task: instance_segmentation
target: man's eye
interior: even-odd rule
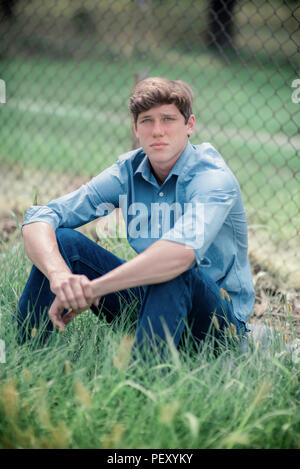
[[[165,117],[164,120],[167,121],[172,121],[175,119],[170,117]]]
[[[146,123],[151,122],[151,119],[150,119],[146,118],[148,119],[144,119],[140,122],[142,123]]]

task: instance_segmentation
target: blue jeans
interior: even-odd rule
[[[136,299],[139,306],[139,313],[134,348],[142,350],[145,343],[151,346],[166,342],[166,330],[168,330],[175,346],[180,346],[184,341],[186,324],[196,342],[204,339],[208,332],[214,332],[214,336],[218,337],[224,329],[232,324],[238,335],[243,335],[245,331],[245,324],[241,322],[235,317],[231,302],[221,296],[219,286],[200,268],[196,267],[188,270],[169,281],[143,287],[137,287],[106,295],[101,299],[99,309],[92,305],[91,310],[97,315],[104,314],[109,322],[122,313],[124,302],[129,303]],[[87,276],[90,280],[98,278],[125,262],[79,232],[68,228],[59,228],[56,233],[59,249],[65,261],[73,273]],[[21,333],[20,336],[22,341],[26,340],[26,334],[34,327],[39,327],[39,323],[43,318],[46,335],[53,330],[53,326],[47,315],[48,310],[55,297],[50,288],[48,279],[34,266],[33,266],[25,288],[19,302],[18,319],[17,323]],[[212,315],[217,317],[219,327],[212,326]]]

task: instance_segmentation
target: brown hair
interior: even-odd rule
[[[154,77],[141,80],[134,88],[131,94],[130,99],[129,108],[136,125],[139,113],[146,111],[155,106],[162,104],[175,104],[178,109],[184,117],[186,124],[192,112],[193,93],[188,84],[180,80],[169,80],[165,78]]]

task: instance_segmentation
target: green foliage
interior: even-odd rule
[[[11,317],[16,307],[19,296],[24,286],[30,265],[20,244],[15,241],[1,254],[5,266],[0,275],[0,302],[1,314],[0,337],[6,343],[6,363],[0,363],[0,448],[258,448],[298,448],[300,441],[299,381],[300,369],[286,350],[279,333],[266,351],[254,343],[247,353],[241,353],[239,346],[222,346],[218,356],[213,355],[208,341],[197,349],[192,348],[190,340],[178,355],[172,348],[163,363],[155,354],[145,362],[131,362],[129,353],[136,322],[136,312],[128,305],[124,305],[124,316],[110,325],[103,319],[99,320],[91,313],[84,313],[70,324],[65,334],[54,332],[45,345],[41,345],[39,332],[25,345],[17,346],[15,330],[11,323]]]

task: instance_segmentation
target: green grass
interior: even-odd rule
[[[126,59],[122,48],[127,39],[116,34],[117,23],[111,23],[104,14],[97,19],[100,28],[110,26],[89,58],[88,42],[81,44],[81,37],[75,39],[80,53],[72,60],[61,49],[60,34],[41,44],[37,29],[26,38],[28,49],[50,53],[57,58],[14,55],[0,61],[0,76],[7,84],[7,104],[0,107],[0,169],[19,167],[41,169],[46,175],[51,171],[87,176],[96,174],[115,161],[117,156],[131,148],[130,118],[127,110],[128,96],[133,83],[133,73],[148,69],[149,74],[186,80],[194,88],[197,128],[191,143],[210,141],[220,151],[239,180],[251,224],[266,224],[273,241],[295,239],[299,215],[299,159],[297,155],[299,106],[291,102],[291,83],[297,76],[285,53],[289,52],[288,31],[278,31],[277,18],[284,13],[278,8],[272,18],[267,8],[255,13],[256,6],[248,1],[239,14],[241,23],[257,16],[243,31],[238,40],[250,41],[248,56],[242,43],[241,60],[229,55],[224,59],[206,51],[193,39],[203,27],[192,8],[186,8],[183,16],[182,1],[166,16],[170,2],[159,2],[160,13],[155,10],[163,29],[167,31],[171,22],[180,26],[169,38],[164,35],[159,48],[150,44],[154,37],[137,42],[130,52],[130,34]],[[0,448],[300,448],[299,363],[285,350],[281,332],[274,337],[269,349],[263,350],[256,344],[244,355],[237,346],[224,346],[217,358],[212,354],[208,342],[196,352],[189,345],[178,354],[171,348],[165,364],[155,355],[144,364],[126,364],[127,339],[135,334],[136,312],[130,305],[124,305],[123,316],[110,325],[86,312],[71,324],[65,334],[54,332],[45,346],[41,346],[39,333],[23,346],[18,346],[11,319],[31,268],[18,237],[1,250],[0,297],[0,340],[5,341],[6,363],[0,363]],[[28,15],[48,16],[48,8],[62,18],[77,6],[72,2],[61,2],[61,13],[45,3],[30,2],[25,8]],[[133,254],[125,240],[118,244],[110,240],[107,247],[122,257],[130,258]],[[124,26],[128,24],[125,5],[134,3],[113,1],[112,9]],[[258,20],[275,29],[271,39],[269,30],[252,37]],[[269,46],[274,49],[273,64],[263,56]],[[277,135],[294,139],[279,145],[275,143]],[[260,138],[270,135],[270,140],[260,144]],[[16,39],[22,47],[20,32]],[[7,192],[4,179],[1,187]],[[280,45],[277,40],[285,33]]]
[[[0,308],[1,314],[0,337],[6,343],[6,363],[0,363],[0,448],[251,448],[300,448],[299,365],[284,348],[281,335],[276,336],[266,351],[255,345],[242,355],[238,346],[223,346],[217,357],[212,354],[208,342],[192,353],[189,343],[178,355],[171,347],[165,362],[160,362],[155,354],[144,363],[125,363],[126,344],[120,348],[123,339],[135,333],[136,313],[129,305],[124,305],[123,316],[110,325],[88,313],[83,314],[70,324],[66,333],[55,332],[43,347],[39,340],[39,333],[23,346],[17,346],[15,331],[11,324],[11,317],[25,283],[30,266],[19,240],[15,238],[1,253],[1,260],[5,266],[0,275]],[[130,258],[131,252],[125,243],[121,246],[114,244],[113,248]]]

